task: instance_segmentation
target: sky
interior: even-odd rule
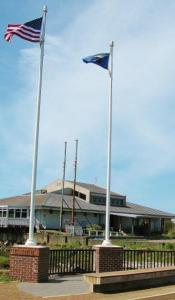
[[[0,1],[1,21],[0,32],[1,36],[0,43],[0,142],[0,198],[22,194],[30,191],[31,181],[36,102],[40,53],[39,45],[14,37],[11,43],[4,41],[3,36],[8,23],[16,24],[23,23],[41,16],[43,4],[48,4],[45,47],[38,159],[37,188],[41,188],[48,183],[62,177],[62,170],[64,151],[64,141],[68,142],[67,156],[66,179],[73,181],[75,149],[75,139],[79,140],[78,151],[77,181],[97,184],[106,187],[107,143],[108,125],[109,74],[105,69],[93,64],[86,65],[82,61],[83,57],[101,52],[108,52],[110,41],[114,41],[113,117],[112,138],[112,167],[111,190],[126,195],[128,201],[175,213],[175,85],[175,1],[171,0],[85,0],[54,0],[46,2],[30,0],[22,1]]]

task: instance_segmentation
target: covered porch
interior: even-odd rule
[[[163,233],[165,220],[162,218],[158,217],[154,217],[147,215],[128,214],[126,213],[116,213],[112,212],[110,215],[110,227],[111,227],[116,231],[122,231],[126,233],[129,233],[133,235],[149,235],[153,233]]]

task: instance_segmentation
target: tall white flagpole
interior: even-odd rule
[[[105,239],[102,244],[102,246],[111,246],[112,244],[109,237],[110,221],[110,195],[111,175],[111,154],[112,134],[112,98],[113,78],[113,52],[114,42],[112,41],[110,45],[110,67],[109,71],[110,79],[110,88],[109,107],[108,126],[108,147],[107,166],[107,180],[106,199],[106,214],[105,233]]]
[[[38,149],[39,133],[40,113],[41,100],[42,80],[43,67],[44,51],[45,32],[46,22],[47,7],[46,4],[43,8],[43,14],[42,27],[41,36],[40,47],[41,51],[40,58],[39,77],[38,88],[38,92],[36,108],[36,120],[35,131],[34,142],[33,163],[32,173],[31,192],[30,215],[29,230],[29,237],[24,245],[28,246],[32,246],[36,245],[36,241],[34,239],[34,235],[35,215],[35,199],[36,187],[37,167]]]

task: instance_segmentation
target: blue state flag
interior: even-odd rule
[[[94,55],[83,58],[83,61],[86,63],[93,63],[98,65],[106,69],[108,69],[109,59],[109,55],[111,54],[107,53],[100,53],[95,55]]]

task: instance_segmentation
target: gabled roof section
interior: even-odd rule
[[[78,187],[78,186],[86,189],[91,193],[97,194],[101,194],[106,195],[106,189],[102,187],[98,186],[94,184],[81,182],[76,182],[76,187]],[[60,185],[61,181],[60,180],[56,180],[50,183],[42,189],[46,189],[50,186],[52,186],[52,188],[55,184],[55,191],[58,190],[58,182]],[[111,193],[112,196],[121,197],[125,198],[125,196],[118,193],[112,192]],[[66,182],[72,184],[72,188],[73,186],[73,181],[67,180],[65,181],[65,185],[66,187]]]
[[[132,210],[137,211],[138,214],[145,214],[159,216],[171,216],[173,218],[174,215],[170,213],[167,213],[163,211],[148,207],[144,206],[129,202],[127,202],[127,206],[131,208]]]

